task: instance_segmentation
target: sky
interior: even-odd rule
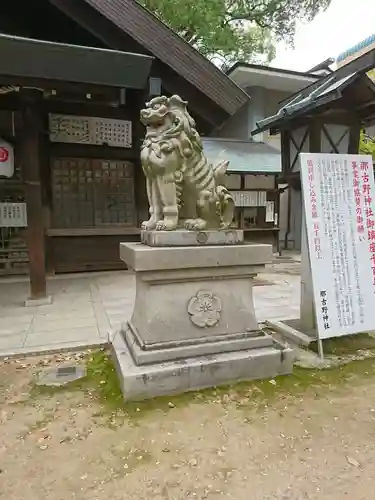
[[[311,23],[298,23],[295,40],[295,50],[288,48],[281,42],[277,47],[276,57],[272,62],[270,66],[299,71],[306,71],[330,57],[336,58],[342,52],[375,33],[375,0],[332,0],[330,7],[323,13],[318,15]]]

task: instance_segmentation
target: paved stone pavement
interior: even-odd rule
[[[28,278],[0,279],[0,356],[48,351],[102,344],[107,342],[109,333],[118,329],[122,322],[130,317],[135,292],[134,277],[131,273],[124,271],[55,276],[48,281],[48,293],[54,298],[51,305],[25,307],[23,304],[28,294]],[[254,297],[257,317],[260,322],[266,319],[285,319],[298,317],[299,305],[300,278],[297,273],[284,274],[281,263],[269,267],[265,272],[259,275],[259,286],[254,287]]]

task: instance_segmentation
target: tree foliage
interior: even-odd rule
[[[237,60],[248,61],[258,61],[260,56],[265,56],[267,60],[271,60],[275,52],[274,44],[278,41],[283,40],[292,46],[296,27],[296,21],[301,20],[310,21],[320,12],[326,9],[330,4],[332,0],[139,0],[141,4],[148,8],[188,42],[197,48],[201,53],[210,58],[217,56],[228,64]]]
[[[361,131],[360,139],[359,152],[362,154],[367,154],[372,155],[372,156],[375,161],[375,139],[366,134],[364,131]]]

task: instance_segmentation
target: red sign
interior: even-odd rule
[[[8,149],[4,147],[0,147],[0,162],[2,163],[8,161],[9,157],[9,153]]]
[[[14,172],[14,153],[13,146],[9,143],[4,140],[0,137],[0,177],[4,176],[9,178],[13,176]]]

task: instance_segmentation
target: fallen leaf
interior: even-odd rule
[[[348,456],[346,456],[346,459],[349,464],[355,467],[360,468],[360,464],[357,460],[352,457]]]

